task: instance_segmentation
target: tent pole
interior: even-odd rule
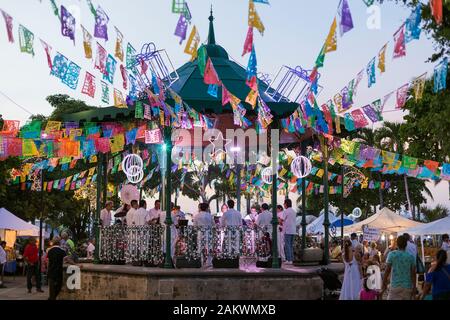
[[[422,262],[425,266],[425,259],[424,250],[424,246],[423,235],[420,235],[421,245],[422,249],[421,247],[422,255]]]

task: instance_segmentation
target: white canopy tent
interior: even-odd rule
[[[419,226],[410,228],[404,231],[407,233],[418,236],[429,235],[435,235],[450,234],[450,216],[448,216],[448,217],[425,224],[423,224]]]
[[[314,221],[307,225],[306,230],[307,234],[317,234],[321,233],[324,234],[325,232],[323,224],[324,220],[324,214],[325,213],[321,212],[321,215],[316,219]],[[330,224],[337,220],[339,218],[335,216],[335,215],[330,209],[329,212],[329,220]]]
[[[423,243],[423,239],[425,235],[435,235],[450,234],[450,215],[448,217],[415,227],[409,228],[405,232],[416,236],[420,236],[421,240],[422,254],[422,258],[424,262],[425,260],[424,247]],[[450,261],[450,257],[449,257],[447,261]]]
[[[422,226],[424,223],[417,222],[401,216],[397,214],[389,209],[385,207],[375,214],[364,220],[349,226],[344,227],[344,234],[348,235],[352,233],[362,232],[364,226],[366,226],[380,230],[381,232],[390,233],[398,233],[403,231],[409,228]]]
[[[4,208],[0,208],[0,236],[3,235],[2,239],[6,239],[8,247],[12,247],[14,245],[16,236],[39,236],[39,227],[38,227],[19,218]],[[43,236],[48,238],[48,234],[43,231]],[[14,234],[10,232],[14,232]]]

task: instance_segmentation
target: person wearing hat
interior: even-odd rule
[[[101,224],[103,227],[107,227],[111,225],[111,211],[113,206],[113,202],[111,201],[107,201],[104,209],[102,209],[100,214]]]

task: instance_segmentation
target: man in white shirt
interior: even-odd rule
[[[208,204],[202,202],[199,206],[199,211],[193,218],[193,225],[196,227],[210,227],[214,225],[214,221],[211,214],[208,210]]]
[[[268,232],[271,236],[272,234],[272,223],[271,225],[272,218],[272,214],[269,210],[269,208],[268,204],[264,203],[261,207],[263,211],[257,216],[256,221],[256,225],[260,228],[265,232]]]
[[[6,244],[6,242],[5,241],[1,241],[0,244],[0,288],[6,288],[3,283],[4,269],[5,266],[7,261],[7,255],[5,250]]]
[[[239,258],[240,236],[238,228],[229,228],[232,227],[237,227],[242,226],[242,216],[240,212],[234,209],[235,202],[231,199],[227,201],[227,203],[229,209],[223,214],[220,221],[221,226],[225,229],[224,232],[224,236],[222,246],[222,250],[231,256],[235,258]],[[234,241],[231,240],[234,238]]]
[[[293,248],[294,242],[294,238],[297,233],[296,230],[296,217],[297,215],[295,211],[292,207],[292,200],[286,199],[284,203],[284,208],[282,221],[283,225],[285,242],[285,246],[286,264],[292,264],[294,259]]]
[[[211,266],[212,262],[212,252],[213,248],[209,246],[211,234],[211,227],[214,225],[214,221],[210,212],[209,211],[209,205],[206,203],[200,203],[199,206],[199,211],[193,218],[193,223],[194,227],[206,227],[205,229],[199,228],[198,232],[197,241],[197,245],[199,256],[201,257],[202,265],[205,267]],[[206,247],[202,247],[202,243],[206,245]]]
[[[138,201],[136,200],[131,200],[130,204],[131,206],[130,210],[128,210],[127,214],[125,217],[125,221],[128,227],[132,226],[136,224],[134,219],[135,219],[136,214],[138,207]]]
[[[413,241],[411,237],[408,233],[404,233],[403,235],[407,240],[406,252],[412,255],[416,260],[418,252],[417,250],[417,247]]]
[[[107,201],[104,209],[101,210],[100,215],[101,225],[104,227],[109,227],[111,224],[111,211],[113,206],[113,202],[111,201]]]
[[[156,224],[161,214],[160,205],[160,200],[156,200],[154,204],[155,206],[154,208],[150,209],[147,215],[146,219],[146,223],[149,224]],[[162,223],[161,221],[160,223]]]
[[[222,215],[221,220],[221,225],[222,227],[233,226],[242,226],[242,216],[240,212],[234,209],[234,201],[230,199],[227,203],[229,209]]]
[[[147,212],[146,207],[146,201],[144,200],[140,200],[139,205],[139,209],[135,212],[134,221],[135,225],[138,226],[144,226],[146,223]]]

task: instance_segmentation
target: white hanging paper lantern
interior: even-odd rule
[[[291,166],[291,170],[294,175],[298,178],[303,178],[307,177],[310,173],[312,169],[312,165],[310,160],[307,158],[303,156],[299,156],[292,161]]]
[[[357,218],[361,217],[362,213],[362,211],[359,207],[355,207],[357,208],[354,208],[352,212],[352,216],[355,218]]]
[[[129,182],[135,184],[139,183],[143,178],[144,174],[143,169],[143,161],[141,157],[139,155],[135,154],[129,154],[123,159],[122,164],[122,169],[126,175]]]
[[[129,154],[123,159],[122,164],[122,168],[125,174],[128,175],[135,175],[137,171],[143,170],[143,161],[141,157],[139,155],[135,154]],[[140,169],[139,170],[135,168],[131,169],[132,167],[136,167]],[[133,172],[129,170],[138,170]]]
[[[261,172],[261,177],[262,181],[266,184],[272,184],[273,178],[273,176],[272,167],[265,167]]]
[[[127,175],[127,178],[130,183],[136,184],[142,181],[144,174],[143,170],[141,170],[135,175]]]

